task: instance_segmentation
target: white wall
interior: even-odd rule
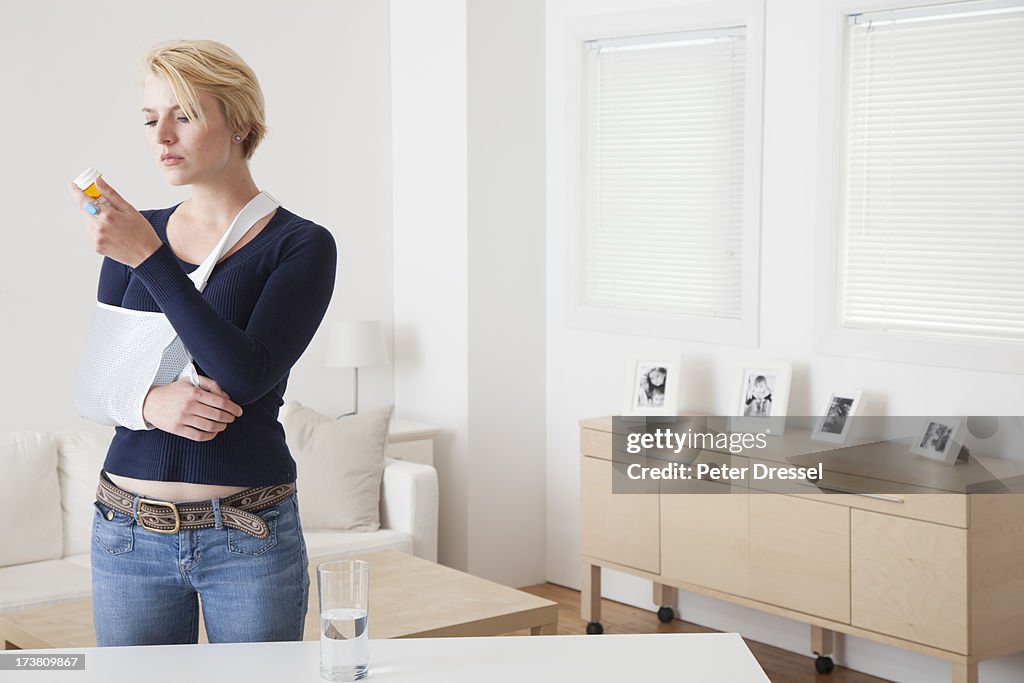
[[[96,428],[75,415],[72,399],[75,371],[93,308],[100,258],[88,246],[81,219],[67,197],[66,184],[88,164],[99,168],[116,188],[138,208],[166,207],[184,198],[188,191],[167,186],[143,139],[140,61],[150,45],[173,38],[198,37],[220,40],[237,50],[256,71],[265,92],[270,133],[251,163],[257,184],[273,193],[288,209],[330,228],[340,248],[336,293],[321,330],[292,373],[287,395],[330,414],[350,410],[351,371],[323,369],[324,331],[332,320],[367,318],[391,322],[392,293],[387,4],[371,0],[309,0],[299,3],[182,0],[166,7],[120,0],[74,3],[45,1],[7,5],[0,29],[0,59],[5,65],[5,96],[0,118],[4,152],[0,181],[9,190],[4,231],[8,257],[0,274],[0,353],[5,361],[0,429]],[[362,405],[368,407],[392,401],[391,370],[364,369]]]
[[[444,427],[434,446],[441,491],[439,561],[512,586],[536,583],[544,579],[544,422],[543,207],[543,77],[542,64],[543,4],[538,0],[514,3],[477,0],[391,0],[396,361],[396,408],[404,416]],[[510,56],[526,46],[522,59]]]
[[[580,586],[578,458],[578,419],[620,412],[626,355],[634,350],[684,354],[683,408],[728,415],[738,379],[737,364],[750,357],[789,359],[795,364],[789,414],[814,415],[833,387],[860,386],[865,390],[868,414],[1021,414],[1024,403],[1024,376],[822,356],[813,351],[811,323],[814,290],[812,260],[815,236],[818,103],[820,4],[819,0],[769,0],[766,4],[760,349],[748,349],[621,334],[608,334],[568,328],[565,321],[564,145],[565,141],[564,91],[571,86],[564,69],[565,21],[571,17],[658,7],[686,7],[685,0],[547,0],[547,58],[547,362],[547,549],[549,581],[574,587]],[[808,627],[694,595],[682,594],[679,607],[684,618],[724,630],[736,630],[761,641],[809,654]],[[926,683],[948,677],[948,665],[938,660],[848,637],[836,660],[889,679]],[[605,596],[651,608],[649,584],[605,570]],[[1018,681],[1024,671],[1024,654],[981,664],[983,682]]]
[[[435,460],[440,486],[439,562],[464,568],[468,561],[467,535],[468,437],[468,343],[466,71],[465,0],[438,0],[426,4],[415,0],[390,0],[393,176],[394,282],[396,409],[404,417],[438,425],[445,429],[435,440]]]
[[[469,571],[515,587],[544,581],[545,490],[544,411],[545,374],[544,297],[544,108],[543,0],[467,0],[469,251],[470,454],[473,462],[470,483]]]

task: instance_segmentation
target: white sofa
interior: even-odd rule
[[[50,605],[91,596],[90,547],[96,485],[110,437],[99,437],[90,431],[16,432],[0,434],[0,517],[3,521],[3,532],[0,536],[0,613]],[[346,532],[304,529],[310,563],[330,555],[395,549],[436,562],[438,493],[436,472],[431,466],[389,459],[385,463],[381,495],[381,529],[371,532]]]

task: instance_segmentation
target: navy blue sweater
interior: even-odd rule
[[[186,275],[199,266],[181,261],[167,244],[166,223],[175,207],[143,212],[164,244],[134,270],[106,257],[102,263],[98,291],[98,301],[135,310],[164,312],[192,357],[200,374],[214,379],[244,413],[211,441],[198,442],[157,429],[137,432],[118,426],[104,463],[106,472],[139,479],[239,486],[260,486],[295,481],[296,471],[278,416],[291,368],[307,347],[322,320],[333,293],[338,252],[331,232],[281,207],[255,238],[215,266],[202,295]]]

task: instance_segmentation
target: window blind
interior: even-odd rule
[[[846,53],[846,145],[840,243],[839,323],[845,328],[1024,343],[1024,12],[1020,2],[962,3],[849,17]]]
[[[583,155],[584,220],[583,303],[590,306],[740,320],[742,305],[744,109],[744,35],[741,27],[722,30],[665,34],[588,42]]]

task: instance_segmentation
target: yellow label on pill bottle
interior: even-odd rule
[[[101,176],[100,172],[90,166],[84,171],[74,180],[74,184],[87,195],[93,198],[99,198],[101,194],[95,184],[95,180]]]

